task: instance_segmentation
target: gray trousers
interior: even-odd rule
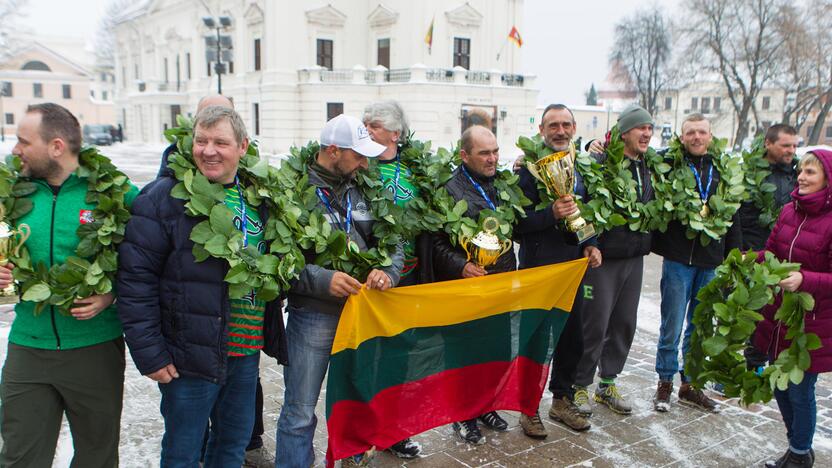
[[[643,273],[643,256],[624,259],[604,259],[601,267],[588,270],[584,280],[583,327],[584,352],[578,366],[575,385],[585,387],[591,385],[597,366],[601,378],[614,378],[623,370],[635,333]]]

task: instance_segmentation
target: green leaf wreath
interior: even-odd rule
[[[176,150],[170,154],[168,167],[173,171],[179,183],[172,188],[171,196],[185,201],[186,215],[205,219],[192,228],[190,239],[194,242],[193,255],[198,263],[210,257],[226,260],[229,266],[225,281],[229,284],[229,298],[241,298],[254,289],[259,300],[271,301],[289,288],[290,281],[296,278],[304,265],[302,253],[293,243],[284,241],[279,229],[280,221],[284,214],[272,194],[271,189],[277,177],[277,170],[269,165],[267,160],[259,158],[255,142],[250,143],[247,153],[241,158],[237,174],[247,203],[256,208],[264,204],[268,214],[264,231],[264,239],[269,247],[268,253],[261,253],[254,244],[243,247],[243,235],[233,224],[234,213],[225,204],[225,189],[222,184],[210,182],[197,168],[192,157],[193,133],[192,120],[179,116],[178,126],[165,131],[166,138],[176,145]]]
[[[396,248],[405,232],[399,220],[403,218],[403,209],[395,204],[390,193],[384,190],[377,167],[357,173],[355,181],[366,201],[374,219],[373,232],[376,242],[368,251],[354,252],[347,248],[348,240],[345,231],[332,228],[324,215],[324,211],[316,194],[316,186],[309,184],[308,167],[318,154],[320,144],[312,141],[302,148],[292,147],[290,157],[283,161],[275,176],[275,183],[271,186],[272,197],[283,214],[282,218],[275,223],[279,236],[276,245],[293,244],[314,255],[315,264],[347,273],[360,281],[364,281],[371,270],[390,266]]]
[[[127,176],[116,168],[109,159],[93,147],[84,147],[79,154],[79,167],[74,174],[87,180],[86,202],[96,204],[92,214],[93,221],[79,226],[76,232],[79,239],[74,255],[67,257],[65,262],[48,267],[42,263],[33,265],[28,249],[23,245],[18,256],[11,259],[15,265],[14,276],[20,282],[22,300],[35,302],[35,314],[39,314],[47,305],[55,306],[61,314],[68,314],[75,299],[112,292],[117,266],[117,247],[124,237],[124,228],[131,214],[125,205],[125,194],[132,189]],[[21,161],[17,156],[9,156],[5,165],[0,165],[0,196],[9,221],[17,220],[32,209],[32,201],[24,197],[36,191],[35,183],[20,175]]]
[[[799,270],[799,264],[779,261],[772,253],[766,251],[764,260],[758,261],[756,252],[750,251],[744,255],[734,248],[723,263],[716,270],[716,277],[698,292],[697,298],[700,302],[696,308],[693,317],[694,330],[691,338],[690,349],[686,357],[685,374],[691,378],[694,385],[700,388],[708,381],[723,384],[726,397],[739,397],[744,404],[770,401],[775,388],[785,390],[790,382],[796,384],[801,382],[805,372],[810,366],[809,351],[820,348],[821,343],[817,335],[804,332],[805,313],[814,309],[814,299],[807,292],[784,292],[777,284],[791,272]],[[747,368],[743,352],[759,321],[764,318],[759,312],[765,305],[772,304],[778,292],[783,294],[782,304],[774,316],[787,327],[786,339],[792,340],[790,346],[779,353],[774,363],[765,368],[761,375]]]
[[[760,135],[755,140],[750,150],[742,153],[744,171],[745,175],[744,179],[746,190],[747,198],[760,212],[758,220],[761,227],[771,230],[776,222],[782,207],[775,202],[774,195],[777,187],[766,180],[771,173],[769,161],[764,157],[766,152],[764,144],[764,136]]]
[[[684,148],[677,135],[670,142],[664,161],[672,166],[663,181],[657,181],[653,187],[657,202],[656,206],[687,227],[687,238],[692,239],[698,237],[702,245],[708,245],[711,241],[722,239],[732,224],[732,219],[745,197],[744,174],[740,158],[724,152],[726,140],[714,138],[708,150],[720,178],[716,191],[707,201],[709,214],[703,217],[700,212],[703,206],[698,190],[695,177],[690,169],[684,156]]]

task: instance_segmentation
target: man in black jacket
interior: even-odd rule
[[[774,207],[778,213],[781,207],[791,201],[791,193],[796,185],[797,173],[794,161],[795,152],[798,142],[797,130],[793,127],[785,124],[774,124],[767,130],[764,142],[765,150],[764,158],[768,161],[770,173],[763,182],[774,185],[773,197]],[[742,250],[763,250],[771,231],[770,226],[761,224],[760,216],[761,210],[756,205],[760,200],[750,200],[743,203],[739,211],[742,228]]]
[[[587,389],[592,382],[597,367],[601,380],[595,392],[594,399],[620,414],[631,414],[632,408],[619,392],[614,380],[623,369],[634,336],[642,282],[644,256],[650,254],[651,234],[633,231],[626,225],[614,228],[599,235],[598,243],[604,260],[602,266],[587,271],[584,281],[584,314],[592,319],[583,321],[584,352],[579,362],[576,383],[575,402],[582,414],[592,415]],[[624,146],[624,150],[640,201],[646,203],[654,198],[650,172],[644,159],[653,133],[653,119],[647,111],[639,106],[633,105],[624,110],[619,116],[617,124]],[[601,164],[605,164],[606,154],[592,154]]]
[[[206,467],[241,466],[252,431],[260,349],[273,353],[273,326],[277,326],[278,348],[283,339],[283,325],[278,299],[264,304],[252,295],[241,299],[229,299],[228,286],[224,279],[229,269],[227,260],[211,256],[199,263],[194,258],[191,231],[204,217],[187,216],[183,200],[172,196],[171,191],[178,181],[167,167],[165,174],[145,187],[132,206],[132,216],[126,227],[125,239],[119,248],[118,311],[133,359],[139,371],[158,383],[162,396],[160,410],[165,421],[165,433],[162,441],[161,462],[162,466],[197,466],[209,417],[212,423],[204,461]],[[225,186],[225,203],[238,220],[232,227],[243,231],[243,238],[263,251],[266,246],[263,236],[267,213],[250,205],[241,195],[244,189],[237,181],[237,171],[248,144],[245,127],[239,115],[230,108],[212,106],[204,109],[196,116],[194,128],[193,161],[198,171],[210,181]],[[278,359],[285,364],[285,351]]]
[[[463,163],[454,172],[453,176],[444,187],[455,201],[465,200],[468,204],[465,216],[478,221],[480,210],[493,209],[502,202],[493,183],[496,174],[499,157],[499,148],[494,134],[487,128],[477,125],[468,128],[462,135],[460,155]],[[498,258],[495,264],[485,268],[467,260],[467,256],[463,249],[452,245],[447,235],[438,233],[435,237],[433,257],[436,276],[440,280],[448,280],[479,277],[491,273],[500,273],[516,270],[516,261],[513,249],[509,250]],[[465,442],[478,445],[485,443],[485,438],[481,433],[477,424],[477,418],[465,421],[452,423],[454,430]],[[509,425],[500,417],[496,411],[483,414],[479,419],[494,430],[505,431]]]
[[[516,229],[520,244],[520,269],[529,268],[588,257],[590,268],[601,266],[601,254],[597,247],[596,239],[592,238],[579,245],[575,235],[565,230],[562,220],[579,209],[571,196],[562,197],[544,209],[538,210],[534,208],[541,202],[536,180],[525,166],[521,166],[519,183],[524,193],[532,202],[526,210],[526,217],[520,220]],[[582,310],[583,286],[576,295],[574,304],[559,338],[555,351],[549,388],[553,395],[553,402],[549,412],[549,418],[562,422],[573,430],[582,431],[591,428],[588,419],[580,413],[574,403],[575,392],[573,387],[579,360],[584,351],[582,335]],[[546,145],[553,152],[568,150],[576,130],[575,121],[571,110],[561,104],[548,105],[543,112],[539,129]],[[538,415],[531,417],[521,415],[520,423],[526,435],[533,438],[546,438],[546,431]],[[577,180],[576,194],[584,193],[582,182],[576,171]]]
[[[686,234],[686,227],[678,221],[671,221],[665,233],[654,233],[652,251],[664,257],[660,284],[661,296],[661,325],[655,366],[659,379],[654,401],[655,411],[669,412],[674,375],[680,371],[682,383],[678,394],[680,402],[711,411],[716,410],[716,404],[700,390],[692,387],[679,364],[678,354],[683,325],[687,321],[682,344],[682,354],[687,353],[692,329],[691,317],[697,304],[696,296],[699,290],[715,276],[715,268],[720,264],[731,249],[740,247],[741,239],[739,215],[734,214],[731,226],[723,239],[713,240],[706,246],[702,245],[698,236],[690,240]],[[707,154],[712,138],[709,121],[701,114],[692,114],[683,121],[680,139],[684,147],[684,157],[696,179],[703,202],[715,194],[720,183],[720,174],[712,159],[720,156]]]

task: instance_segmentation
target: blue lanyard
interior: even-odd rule
[[[329,199],[326,194],[321,188],[317,188],[316,192],[318,197],[327,209],[330,215],[336,222],[339,228],[345,231],[349,235],[352,223],[352,205],[349,190],[347,193],[347,199],[346,218],[344,224],[341,223],[340,216],[337,216],[330,203]]]
[[[699,172],[691,162],[688,162],[689,166],[694,174],[697,184],[700,197],[703,202],[706,202],[709,196],[709,193],[712,182],[713,168],[713,164],[710,165],[707,183],[704,192],[703,191],[701,177]],[[704,159],[703,162],[704,165]]]
[[[460,166],[463,172],[470,182],[476,189],[488,205],[490,209],[496,211],[496,207],[494,203],[493,203],[479,183],[474,180],[470,175],[464,165]]]
[[[248,246],[248,233],[247,226],[248,222],[247,213],[247,209],[245,201],[242,190],[240,186],[238,177],[235,176],[235,184],[237,191],[241,208],[241,225],[240,229],[243,235],[243,246],[244,248]]]

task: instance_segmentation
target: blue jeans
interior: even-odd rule
[[[789,441],[790,450],[799,454],[805,454],[811,449],[816,423],[816,409],[815,386],[819,374],[806,372],[803,381],[796,386],[790,382],[786,391],[775,390],[774,395],[776,399],[787,430],[787,437]]]
[[[227,358],[227,377],[224,385],[219,385],[203,379],[183,376],[159,387],[162,395],[160,408],[165,424],[165,431],[162,441],[161,468],[196,467],[199,461],[207,424],[210,416],[211,428],[205,452],[204,468],[241,466],[245,455],[245,449],[251,438],[253,424],[256,387],[259,370],[259,352],[251,356]]]
[[[277,424],[275,466],[281,468],[307,468],[315,462],[313,439],[317,422],[315,411],[324,377],[328,366],[332,346],[339,319],[337,315],[321,313],[306,309],[300,310],[290,307],[286,331],[289,365],[284,368],[284,383],[285,387],[284,402]]]
[[[714,269],[691,266],[665,259],[662,268],[662,275],[660,283],[661,301],[661,321],[659,342],[657,348],[656,363],[655,368],[661,380],[672,381],[675,373],[681,371],[678,358],[679,350],[679,343],[683,326],[687,320],[681,351],[686,354],[689,348],[690,338],[693,328],[692,320],[693,312],[698,302],[696,296],[699,290],[714,278],[715,274]],[[682,382],[688,381],[682,372]]]

